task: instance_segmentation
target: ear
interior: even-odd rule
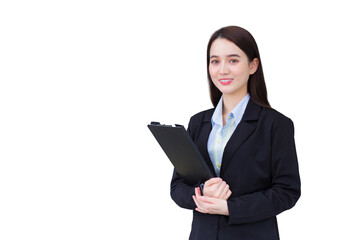
[[[259,60],[258,58],[254,58],[250,64],[250,74],[254,74],[257,70],[259,64]]]

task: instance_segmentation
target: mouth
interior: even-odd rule
[[[223,79],[219,79],[219,80],[222,85],[226,85],[230,84],[233,80],[232,78],[221,78]]]

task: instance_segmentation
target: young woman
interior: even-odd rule
[[[279,239],[276,215],[294,206],[300,196],[300,180],[294,138],[294,129],[293,122],[282,114],[271,108],[267,98],[267,94],[260,57],[256,42],[250,33],[241,27],[229,26],[220,29],[213,34],[208,44],[207,53],[207,69],[211,100],[215,108],[198,113],[190,119],[188,131],[215,176],[204,183],[199,183],[195,186],[188,186],[175,170],[171,183],[171,197],[181,207],[194,210],[190,239],[203,240],[219,239],[266,240]]]

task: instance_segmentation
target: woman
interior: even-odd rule
[[[174,201],[181,207],[194,210],[190,239],[227,239],[239,239],[248,240],[279,239],[276,215],[294,206],[300,196],[300,180],[294,138],[294,126],[290,119],[271,108],[267,98],[267,94],[260,57],[256,42],[250,33],[241,27],[229,26],[220,29],[213,34],[208,44],[207,53],[207,69],[211,100],[215,108],[198,113],[190,119],[188,131],[215,176],[204,183],[199,183],[195,186],[188,186],[175,170],[171,183],[171,195]]]

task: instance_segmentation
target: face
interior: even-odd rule
[[[249,62],[247,55],[238,47],[232,42],[226,39],[218,38],[212,44],[210,50],[210,58],[209,71],[212,81],[217,88],[223,93],[223,96],[229,96],[244,97],[247,93],[247,83],[250,75],[256,72],[258,64],[258,60],[256,57],[253,61]]]

